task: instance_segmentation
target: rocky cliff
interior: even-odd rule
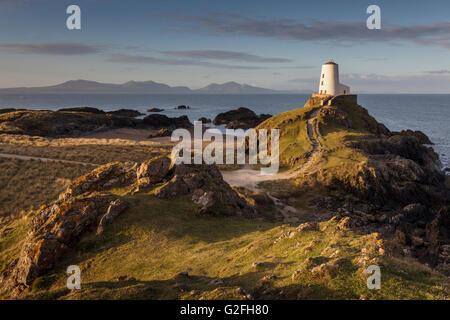
[[[290,181],[292,188],[283,196],[287,198],[297,197],[303,192],[320,189],[321,193],[312,203],[341,215],[350,217],[355,228],[362,231],[380,231],[387,237],[392,238],[400,250],[426,261],[449,274],[448,251],[450,225],[443,224],[450,202],[450,193],[438,156],[429,145],[431,141],[421,132],[410,131],[392,132],[368,114],[367,110],[344,96],[332,99],[324,105],[315,97],[308,101],[304,108],[289,111],[273,117],[260,124],[258,128],[270,129],[276,127],[280,128],[280,140],[281,162],[295,173],[297,177]],[[313,150],[312,145],[314,141],[318,141],[317,151]]]

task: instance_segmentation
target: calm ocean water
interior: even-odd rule
[[[257,113],[265,113],[276,114],[296,108],[302,107],[310,95],[306,94],[241,95],[203,95],[199,94],[181,95],[116,95],[94,94],[83,95],[69,94],[35,94],[31,95],[0,95],[0,108],[10,107],[15,108],[40,109],[54,110],[65,107],[84,106],[96,107],[108,111],[124,108],[136,109],[145,113],[147,109],[155,107],[166,109],[161,113],[172,117],[186,115],[193,121],[203,116],[213,119],[218,113],[241,107],[246,107],[253,110]],[[359,94],[358,103],[368,109],[369,113],[392,130],[398,131],[404,129],[420,130],[427,134],[435,144],[434,148],[439,155],[445,167],[450,167],[450,95],[373,94]],[[175,107],[182,104],[191,106],[191,110],[176,110]]]

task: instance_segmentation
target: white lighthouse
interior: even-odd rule
[[[338,64],[332,61],[329,61],[322,65],[321,75],[320,77],[319,94],[330,95],[334,96],[341,95],[346,95],[350,94],[350,87],[340,83],[339,80],[339,71]]]

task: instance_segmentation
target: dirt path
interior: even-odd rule
[[[59,162],[71,164],[77,164],[95,166],[99,166],[101,165],[97,164],[82,162],[68,160],[58,159],[47,158],[41,157],[28,156],[13,154],[8,154],[0,153],[0,157],[2,158],[6,158],[24,160],[39,160],[45,162]]]
[[[307,156],[307,160],[304,165],[297,169],[296,170],[278,173],[274,175],[261,175],[259,170],[251,170],[248,166],[242,169],[233,171],[221,171],[225,181],[232,185],[240,186],[255,191],[259,191],[261,190],[257,187],[258,183],[265,181],[274,180],[289,179],[294,177],[300,173],[304,173],[309,170],[320,154],[320,142],[318,138],[317,121],[317,115],[320,109],[320,107],[310,115],[307,121],[307,134],[313,146],[313,148]]]
[[[286,172],[278,173],[274,175],[261,175],[259,170],[253,170],[248,168],[248,166],[243,169],[232,171],[222,171],[222,174],[225,181],[231,185],[243,187],[256,192],[263,190],[257,186],[260,182],[272,180],[279,180],[292,178],[296,176],[300,173],[306,173],[315,162],[320,155],[320,149],[321,145],[318,137],[317,122],[317,115],[321,108],[317,108],[310,116],[307,121],[307,134],[314,148],[308,153],[306,163],[296,170]],[[279,212],[283,215],[285,223],[294,223],[299,221],[299,219],[291,215],[298,213],[298,210],[285,204],[277,198],[270,194],[268,194],[269,196],[274,202]]]

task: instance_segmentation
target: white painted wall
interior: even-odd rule
[[[334,95],[350,94],[350,88],[347,86],[340,83],[339,78],[339,69],[338,64],[328,62],[322,65],[322,68],[320,77],[319,92],[317,93],[331,95],[336,96]]]

